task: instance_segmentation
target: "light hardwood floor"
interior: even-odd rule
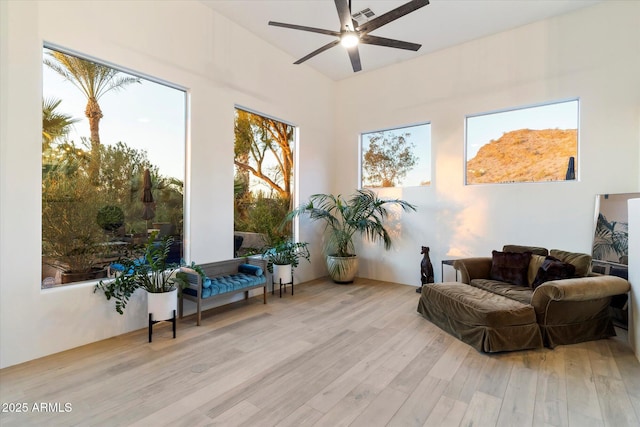
[[[178,323],[178,339],[171,339],[170,324],[156,325],[153,344],[148,343],[145,329],[1,370],[0,375],[0,396],[3,404],[27,402],[29,413],[0,413],[1,426],[53,425],[220,426],[513,426],[640,426],[640,365],[624,339],[618,338],[547,349],[491,355],[481,354],[440,330],[416,313],[418,296],[414,287],[359,279],[354,285],[337,285],[321,279],[297,286],[295,295],[271,296],[264,306],[260,297],[204,312],[202,326],[196,328],[193,316]],[[33,403],[58,403],[57,412],[32,412]],[[71,405],[69,412],[63,412],[65,402]]]

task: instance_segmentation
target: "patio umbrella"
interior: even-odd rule
[[[144,205],[142,213],[142,218],[147,221],[153,219],[155,215],[155,204],[152,192],[152,186],[151,177],[149,169],[145,169],[144,173],[143,186],[143,191],[141,199]]]

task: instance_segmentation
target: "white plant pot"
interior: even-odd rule
[[[288,284],[292,282],[292,265],[288,264],[289,265],[278,265],[274,264],[273,267],[273,276],[272,276],[274,284]]]
[[[175,309],[177,314],[177,308],[178,300],[177,295],[178,291],[175,288],[173,291],[161,293],[153,293],[147,292],[148,301],[147,302],[148,314],[152,314],[152,320],[155,321],[168,320],[173,318]]]

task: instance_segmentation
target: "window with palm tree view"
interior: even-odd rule
[[[283,220],[292,207],[295,134],[295,128],[291,125],[275,119],[236,108],[235,113],[235,140],[234,144],[235,160],[234,193],[235,197],[234,216],[234,230],[237,255],[259,252],[266,248],[290,239],[292,236],[291,223],[282,224]]]
[[[546,104],[467,116],[466,121],[466,184],[537,182],[575,180],[577,175],[579,100],[574,100],[551,102]]]
[[[42,159],[42,288],[106,277],[109,267],[121,257],[133,253],[149,239],[161,239],[172,235],[170,260],[179,262],[182,258],[186,117],[186,93],[182,90],[50,47],[43,48]]]

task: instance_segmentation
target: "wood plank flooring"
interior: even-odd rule
[[[196,328],[193,316],[179,322],[177,339],[172,339],[170,324],[156,324],[153,343],[147,343],[147,330],[142,330],[0,370],[0,400],[5,410],[9,403],[27,403],[27,413],[0,413],[0,426],[121,426],[459,426],[640,426],[640,364],[622,337],[548,349],[489,355],[482,354],[437,328],[416,312],[418,296],[414,287],[360,279],[353,285],[337,285],[323,279],[296,286],[296,295],[269,296],[268,305],[262,305],[261,296],[204,312],[202,326]],[[33,411],[33,403],[52,403],[46,412]],[[65,412],[65,403],[69,403],[71,411]]]

